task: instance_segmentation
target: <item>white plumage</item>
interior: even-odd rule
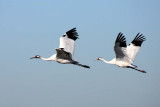
[[[67,52],[70,52],[73,58],[75,45],[75,41],[78,37],[77,38],[78,35],[76,31],[74,30],[76,29],[72,29],[72,30],[63,35],[60,39],[60,44],[59,48],[65,48],[63,49]],[[73,37],[71,36],[71,37],[67,35],[74,35]]]
[[[132,64],[137,54],[138,53],[142,43],[143,43],[144,40],[145,42],[145,37],[141,34],[138,33],[132,42],[127,46],[126,43],[126,39],[123,34],[123,33],[120,32],[117,37],[116,41],[115,42],[114,50],[116,55],[116,58],[112,59],[111,61],[107,61],[100,57],[96,60],[101,60],[106,63],[110,64],[114,64],[120,67],[129,68],[131,68],[141,72],[146,73],[144,70],[140,70],[136,68],[138,67]]]
[[[44,58],[38,55],[35,56],[30,59],[37,58],[39,58],[43,60],[50,61],[55,61],[62,64],[72,64],[80,66],[87,68],[91,68],[89,66],[85,65],[79,64],[79,62],[74,60],[73,58],[75,45],[75,42],[78,37],[78,32],[77,34],[76,28],[74,28],[68,31],[61,37],[60,38],[60,44],[59,48],[55,49],[57,53],[58,54],[53,54],[52,56],[48,58]]]

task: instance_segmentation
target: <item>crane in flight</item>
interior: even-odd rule
[[[36,59],[41,59],[47,61],[55,61],[62,64],[72,64],[87,68],[91,68],[89,66],[80,64],[79,62],[73,59],[75,44],[75,42],[79,35],[78,34],[76,30],[76,28],[74,28],[68,31],[61,37],[60,38],[60,44],[59,48],[57,48],[55,49],[57,54],[53,54],[52,56],[48,58],[44,58],[39,55],[37,55],[33,57],[29,58],[31,59],[38,58]]]
[[[143,35],[143,34],[138,33],[132,42],[127,46],[126,43],[126,39],[124,35],[122,35],[124,34],[120,32],[117,37],[115,43],[114,49],[116,57],[117,58],[112,59],[111,61],[107,61],[104,59],[100,57],[95,60],[100,60],[108,64],[113,64],[123,68],[129,68],[139,71],[143,73],[146,73],[146,71],[138,69],[137,66],[132,64],[136,56],[139,51],[142,44],[146,39]]]

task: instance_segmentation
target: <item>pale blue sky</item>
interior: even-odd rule
[[[0,0],[0,47],[1,51],[0,62],[0,106],[3,107],[160,107],[160,81],[159,56],[160,50],[158,45],[160,40],[160,0],[78,0],[8,0]],[[144,42],[140,51],[136,58],[135,63],[139,68],[147,71],[147,75],[131,69],[125,69],[92,60],[100,56],[110,61],[115,56],[114,53],[113,48],[116,37],[119,32],[123,32],[129,44],[138,32],[143,33],[148,40]],[[48,57],[55,53],[54,49],[59,47],[59,37],[72,28],[76,27],[79,34],[79,38],[76,42],[75,59],[79,59],[82,64],[90,65],[92,69],[87,69],[72,65],[65,65],[54,62],[47,62],[40,60],[30,60],[29,58],[37,54],[38,54],[44,57]]]

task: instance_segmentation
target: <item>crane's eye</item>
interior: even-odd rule
[[[37,55],[36,54],[35,58],[39,58],[41,56]]]

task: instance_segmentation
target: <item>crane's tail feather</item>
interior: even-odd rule
[[[91,68],[89,66],[80,64],[78,63],[74,63],[72,64],[76,65],[86,68]]]

